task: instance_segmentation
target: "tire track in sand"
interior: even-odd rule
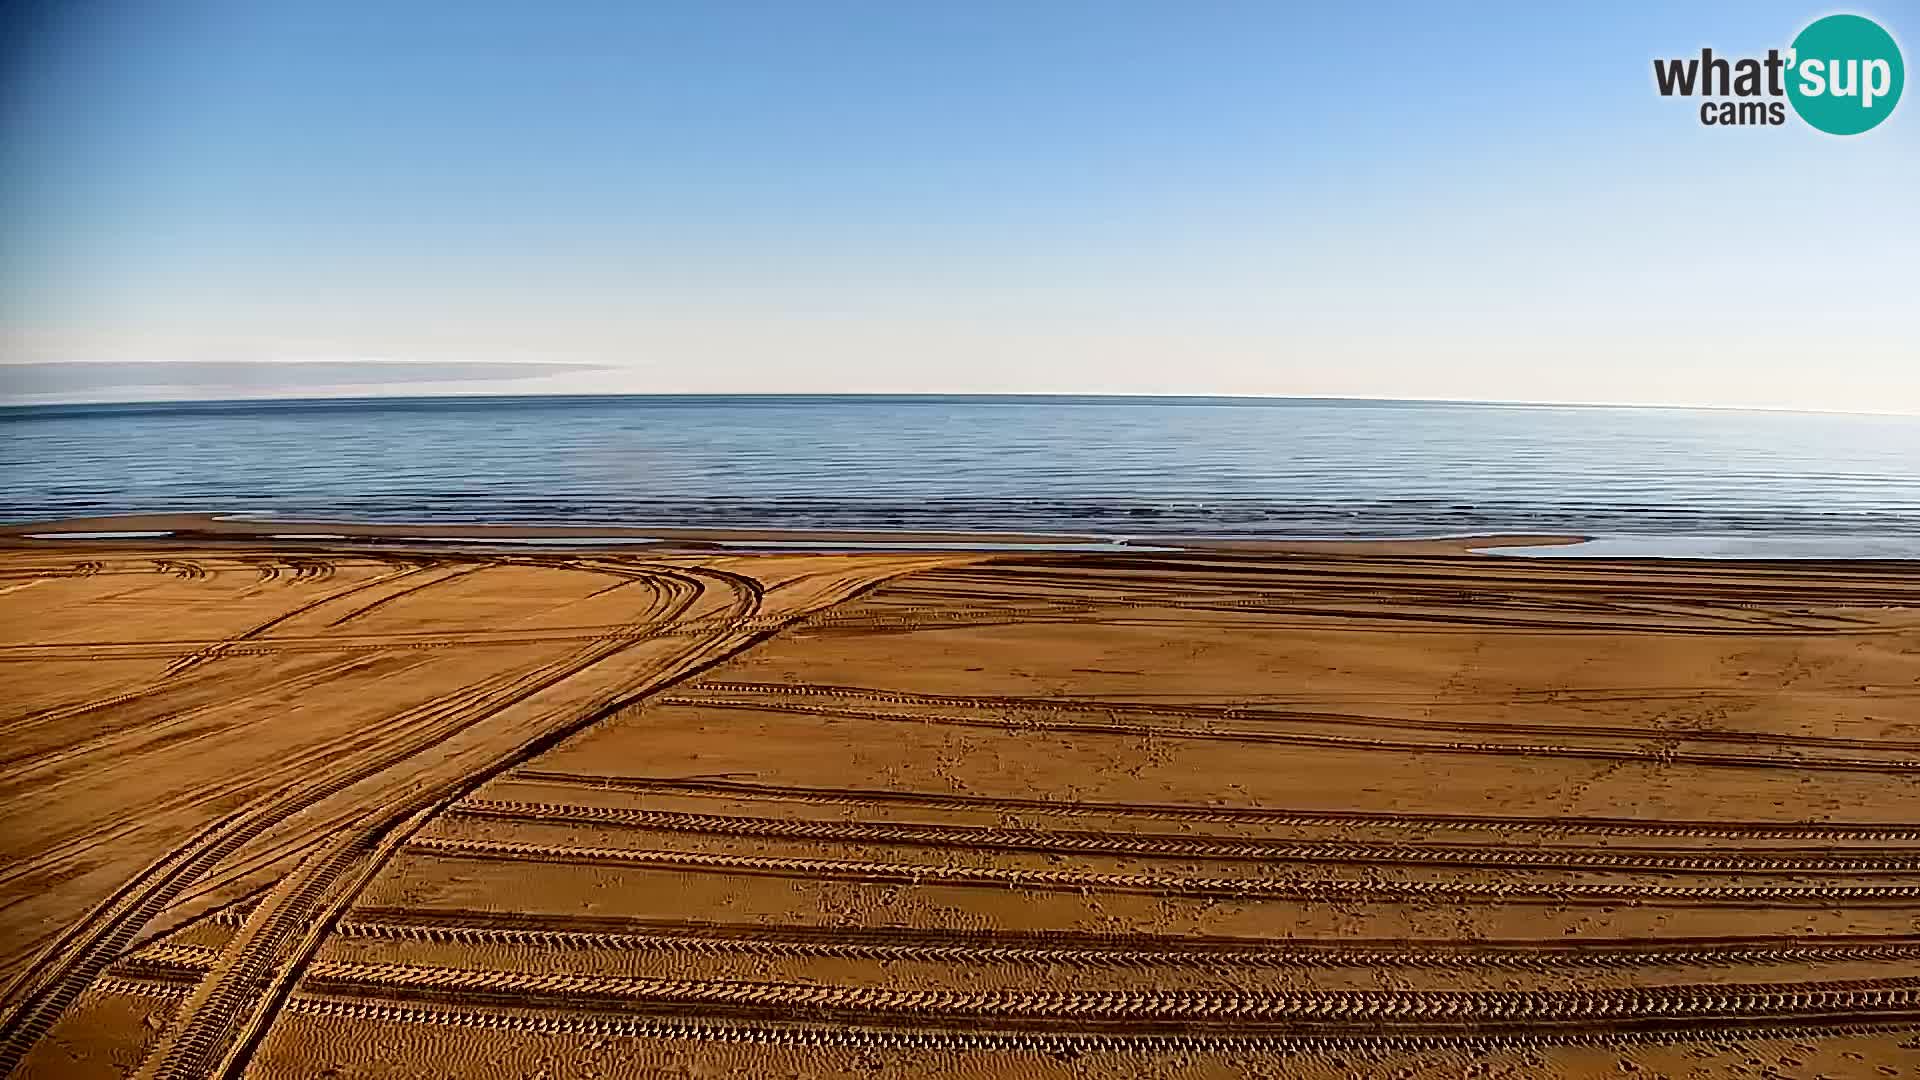
[[[1888,842],[1920,840],[1920,823],[1814,823],[1633,818],[1483,815],[1357,811],[1052,800],[933,792],[798,787],[737,781],[622,776],[526,769],[513,770],[510,779],[537,784],[735,800],[767,800],[819,805],[865,806],[1035,814],[1064,817],[1134,817],[1157,820],[1304,827],[1362,827],[1424,831],[1433,829],[1542,833],[1592,833],[1627,836],[1720,839],[1785,839]]]
[[[1632,883],[1575,883],[1456,881],[1379,881],[1362,879],[1230,877],[1108,873],[817,858],[795,858],[668,850],[550,845],[441,837],[416,837],[404,850],[430,857],[540,863],[622,866],[683,872],[874,882],[1079,892],[1102,891],[1155,895],[1285,900],[1311,902],[1641,904],[1671,906],[1879,906],[1920,909],[1920,885],[1722,885],[1684,886]]]
[[[291,899],[283,904],[263,904],[252,912],[236,937],[241,943],[226,950],[194,999],[210,1007],[185,1010],[172,1032],[151,1048],[139,1074],[144,1077],[235,1076],[241,1070],[273,1015],[290,999],[296,982],[307,972],[313,949],[335,913],[348,904],[384,860],[381,856],[365,874],[348,875],[334,859],[295,872],[281,887]],[[759,610],[766,592],[757,580],[713,567],[689,566],[677,570],[652,565],[646,569],[665,578],[717,582],[733,593],[719,633],[695,640],[665,659],[652,661],[638,674],[570,710],[569,717],[515,749],[400,806],[375,809],[340,842],[345,845],[394,847],[407,842],[397,815],[420,815],[409,821],[423,821],[449,800],[466,796],[482,784],[667,683],[693,676],[761,641],[772,631],[743,627]],[[302,927],[304,945],[281,957],[262,956],[250,942],[289,938],[290,927]],[[566,678],[633,645],[632,639],[616,639],[587,650],[584,662],[559,677]],[[815,606],[842,602],[879,584],[878,580],[853,578],[813,602]],[[707,588],[701,582],[678,610],[684,613]],[[782,628],[807,614],[803,608],[778,623]]]
[[[1837,853],[1829,850],[1743,852],[1433,844],[1389,844],[1354,841],[1291,842],[1165,834],[985,826],[803,820],[727,815],[713,815],[565,804],[465,800],[449,806],[442,816],[536,824],[565,824],[789,841],[796,840],[865,846],[876,844],[944,849],[993,850],[1103,856],[1267,862],[1344,863],[1501,869],[1714,874],[1780,874],[1803,873],[1897,875],[1920,873],[1920,848]]]

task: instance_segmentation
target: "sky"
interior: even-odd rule
[[[1212,393],[1920,411],[1920,101],[1906,102],[1870,134],[1836,139],[1805,127],[1703,128],[1694,102],[1655,93],[1654,57],[1762,55],[1832,8],[1771,2],[1288,5],[1269,2],[593,2],[182,0],[165,4],[82,1],[10,7],[0,89],[0,400],[444,392]],[[1916,61],[1920,0],[1881,0],[1844,9],[1877,19]]]

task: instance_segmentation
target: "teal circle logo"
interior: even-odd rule
[[[1792,42],[1787,93],[1793,108],[1804,121],[1818,130],[1835,135],[1855,135],[1871,129],[1883,121],[1898,103],[1904,84],[1904,66],[1899,48],[1890,34],[1871,19],[1843,13],[1822,18],[1805,27]]]

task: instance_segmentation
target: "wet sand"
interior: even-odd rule
[[[1920,564],[1509,561],[1402,547],[1160,553],[716,553],[665,549],[449,550],[378,540],[269,543],[243,533],[196,540],[206,521],[105,519],[99,531],[173,531],[170,540],[10,541],[1,553],[0,976],[6,983],[0,1071],[32,1076],[866,1075],[1153,1076],[1920,1075]]]
[[[974,531],[763,529],[563,525],[515,525],[436,522],[381,524],[321,520],[251,519],[209,514],[127,514],[0,525],[0,544],[80,541],[112,534],[193,544],[238,540],[319,539],[341,541],[469,543],[553,541],[557,545],[596,540],[621,541],[621,545],[695,549],[725,545],[797,545],[817,552],[843,545],[969,548],[1018,546],[1039,548],[1105,545],[1188,550],[1232,550],[1272,553],[1375,554],[1464,554],[1491,548],[1569,545],[1584,542],[1586,537],[1562,534],[1488,534],[1426,539],[1341,540],[1284,539],[1236,539]]]

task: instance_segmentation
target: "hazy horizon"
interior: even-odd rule
[[[431,376],[396,376],[384,382],[360,382],[293,392],[219,392],[234,389],[233,384],[195,383],[196,396],[172,396],[161,387],[141,386],[133,393],[90,395],[9,393],[7,367],[21,366],[0,362],[0,409],[73,406],[195,406],[200,405],[337,404],[432,401],[476,401],[499,402],[611,398],[739,401],[757,399],[817,399],[841,401],[866,398],[888,401],[1031,401],[1036,403],[1133,401],[1200,404],[1229,402],[1364,405],[1467,406],[1555,409],[1637,409],[1920,418],[1920,413],[1881,409],[1829,409],[1756,406],[1468,398],[1430,398],[1342,395],[1048,391],[1019,391],[1003,393],[775,390],[710,392],[698,391],[519,391],[501,387],[536,375],[500,375],[449,382]],[[269,368],[295,368],[336,365],[291,362],[259,366]],[[137,366],[78,363],[36,366],[85,368]],[[570,365],[473,365],[477,367],[565,367]],[[402,368],[416,365],[390,361],[379,367]],[[430,389],[436,386],[463,386],[463,390]],[[451,367],[423,362],[419,367]],[[185,363],[152,366],[198,366]]]
[[[1920,141],[1910,104],[1866,136],[1830,138],[1801,125],[1716,131],[1653,89],[1649,60],[1699,51],[1762,55],[1828,9],[1784,2],[1633,5],[1547,13],[1528,5],[1293,12],[1241,4],[988,5],[918,13],[880,4],[631,7],[587,3],[556,12],[503,3],[289,7],[195,0],[164,13],[118,2],[20,24],[0,109],[11,164],[0,183],[10,242],[0,318],[0,402],[454,393],[1156,394],[1749,408],[1920,414],[1920,306],[1912,303],[1911,252],[1920,249]],[[1879,2],[1851,8],[1913,41],[1914,6]]]

